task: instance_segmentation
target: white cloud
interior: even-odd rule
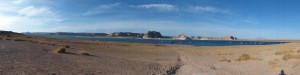
[[[84,13],[84,15],[91,15],[104,13],[109,11],[110,9],[119,7],[121,4],[122,3],[112,3],[114,4],[101,5],[95,8],[91,9]]]
[[[60,15],[50,8],[45,6],[41,7],[32,6],[28,6],[23,8],[19,7],[17,7],[21,9],[15,9],[8,12],[1,12],[0,17],[0,30],[8,30],[20,32],[24,31],[28,31],[32,30],[36,28],[41,28],[46,29],[48,28],[42,28],[46,26],[54,25],[61,22],[63,20]]]
[[[11,24],[17,21],[18,18],[16,17],[4,16],[0,14],[0,18],[1,16],[0,21],[0,26],[6,26]]]
[[[11,12],[9,13],[14,12],[19,9],[16,9],[19,7],[17,5],[13,5],[11,1],[7,0],[0,0],[0,12],[2,13]]]
[[[52,16],[56,14],[47,7],[41,7],[29,6],[27,7],[26,7],[18,11],[19,15],[26,16],[30,16],[28,17],[35,16]]]
[[[229,10],[218,8],[210,6],[193,6],[190,8],[192,12],[198,12],[211,13],[226,13],[226,14],[230,13]]]
[[[102,5],[97,7],[96,9],[108,9],[120,6],[121,3],[112,3],[114,4]]]
[[[112,4],[100,5],[100,6],[93,8],[84,13],[83,15],[87,16],[88,15],[93,15],[97,14],[108,13],[116,11],[118,11],[118,9],[123,8],[127,10],[131,10],[131,8],[140,9],[142,10],[140,11],[151,9],[153,9],[153,11],[166,12],[173,12],[175,11],[184,12],[205,13],[218,13],[227,14],[231,14],[231,12],[229,10],[215,7],[211,6],[179,6],[174,5],[170,4],[152,4],[136,5],[124,4],[118,3],[114,3]]]
[[[141,8],[145,8],[150,9],[150,8],[159,9],[161,11],[172,11],[177,10],[176,6],[175,5],[167,4],[148,4],[144,5],[138,5],[133,7]]]
[[[28,0],[14,0],[13,3],[16,4],[20,4],[26,2]]]
[[[18,11],[18,13],[20,16],[31,17],[30,19],[40,19],[44,21],[42,22],[56,22],[63,21],[63,20],[57,13],[53,11],[48,7],[42,6],[44,7],[27,6],[29,7],[26,7]]]
[[[128,9],[133,8],[148,9],[155,9],[161,11],[174,11],[179,9],[174,5],[168,4],[153,4],[137,5],[130,5],[118,3],[112,3],[114,4],[101,5],[92,9],[89,10],[82,15],[88,16],[86,15],[92,15],[105,13],[112,12],[115,10],[117,10],[119,8],[123,8]]]

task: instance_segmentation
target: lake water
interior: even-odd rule
[[[126,38],[99,38],[81,37],[72,37],[52,36],[48,36],[46,37],[55,38],[65,39],[74,40],[83,40],[100,41],[105,41],[122,42],[128,42],[141,43],[158,44],[173,44],[186,45],[203,46],[227,46],[244,45],[263,45],[280,44],[284,44],[289,42],[273,42],[255,41],[236,41],[218,40],[171,40],[153,39],[144,39]]]

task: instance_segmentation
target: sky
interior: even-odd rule
[[[300,24],[300,9],[299,0],[0,0],[0,30],[20,32],[102,32],[106,33],[119,32],[132,32],[143,33],[149,31],[158,31],[165,35],[175,36],[181,34],[185,34],[189,36],[197,36],[220,37],[227,35],[232,35],[242,39],[296,39],[300,40]]]

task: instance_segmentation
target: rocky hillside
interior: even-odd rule
[[[10,31],[0,31],[0,38],[7,38],[16,37],[25,36],[23,34],[17,33]]]
[[[191,40],[191,38],[183,34],[181,34],[177,36],[173,39],[184,40]]]
[[[148,32],[144,34],[143,38],[163,38],[163,37],[160,32],[152,31],[148,31]]]
[[[143,34],[139,33],[125,32],[115,32],[110,34],[107,36],[114,37],[135,37],[139,38],[143,36]]]
[[[237,40],[237,38],[233,36],[228,35],[224,37],[223,40]]]

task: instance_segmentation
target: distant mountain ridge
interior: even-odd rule
[[[183,34],[181,34],[177,36],[163,36],[160,32],[154,31],[149,31],[145,33],[141,33],[125,32],[114,32],[109,34],[105,33],[81,33],[65,32],[57,32],[53,33],[49,32],[26,32],[22,34],[31,35],[44,35],[61,36],[80,36],[97,37],[120,37],[135,38],[152,39],[170,39],[187,40],[237,40],[237,37],[231,36],[232,35],[227,35],[223,37],[206,37],[194,36],[190,37]]]

